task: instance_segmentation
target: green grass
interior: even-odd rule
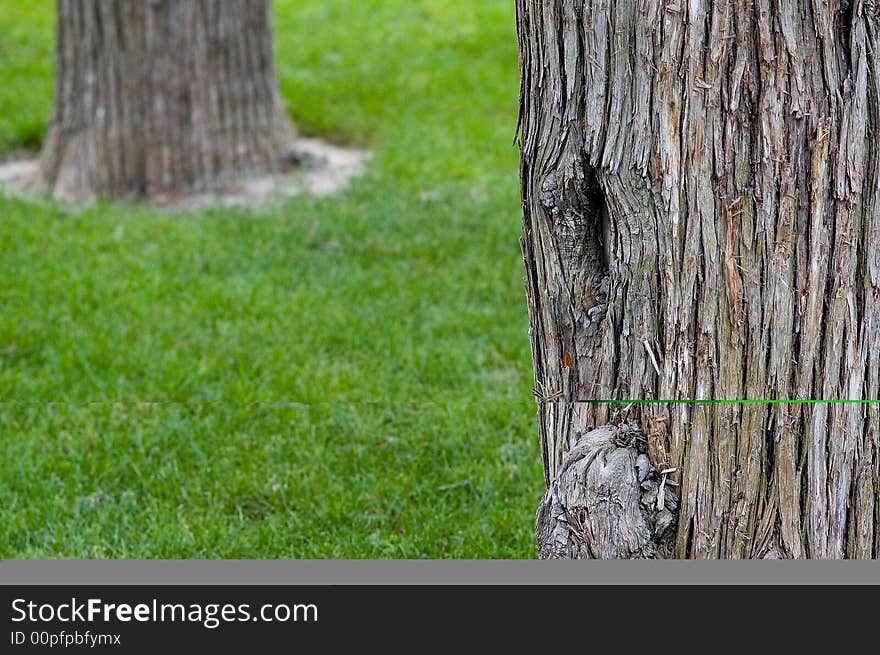
[[[513,9],[509,0],[275,0],[276,44],[283,95],[300,132],[369,147],[375,152],[367,174],[342,195],[322,200],[303,198],[260,212],[222,209],[181,215],[110,203],[81,210],[0,197],[0,557],[255,557],[532,557],[534,509],[543,484],[535,430],[521,258],[516,151],[512,144],[516,120],[517,59]],[[0,6],[0,155],[39,146],[51,105],[53,57],[53,4],[6,0]]]

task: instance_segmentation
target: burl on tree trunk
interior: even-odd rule
[[[33,189],[60,199],[78,201],[98,197],[145,197],[221,187],[244,174],[277,171],[290,163],[293,132],[279,95],[274,59],[270,0],[133,0],[129,2],[90,0],[58,0],[55,104]]]
[[[872,558],[880,555],[880,404],[863,402],[880,399],[880,5],[877,1],[567,0],[517,0],[521,69],[521,173],[528,300],[542,449],[548,490],[538,515],[539,551],[547,557]],[[823,404],[661,402],[721,399],[861,401]]]

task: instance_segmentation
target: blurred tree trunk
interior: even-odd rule
[[[279,94],[274,60],[270,0],[58,0],[55,100],[48,135],[41,154],[37,190],[57,198],[75,201],[106,196],[143,197],[214,188],[244,174],[274,170],[288,161],[293,134]]]
[[[867,558],[880,557],[880,405],[865,403],[805,404],[660,402],[688,400],[877,400],[880,396],[880,5],[874,0],[779,1],[517,0],[522,77],[521,166],[525,259],[541,442],[548,490],[538,514],[539,550],[544,557]],[[651,401],[632,404],[595,402],[628,399]]]

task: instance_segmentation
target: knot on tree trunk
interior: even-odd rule
[[[604,426],[581,436],[574,446],[565,456],[558,475],[553,479],[539,506],[536,522],[536,533],[540,558],[547,559],[648,559],[668,557],[672,552],[679,495],[665,474],[653,466],[647,454],[647,442],[640,430],[630,423],[618,426]]]

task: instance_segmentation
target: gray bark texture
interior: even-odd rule
[[[880,400],[880,4],[875,0],[516,0],[521,70],[521,169],[524,257],[542,453],[548,490],[538,514],[539,551],[546,557],[813,558],[877,558],[880,553],[880,405],[873,403],[691,403],[709,400]],[[673,522],[659,521],[641,500],[654,486],[674,493]],[[595,430],[622,430],[640,435],[596,444]],[[635,463],[642,454],[650,461],[650,475],[642,481]]]
[[[99,197],[145,197],[221,187],[244,174],[276,171],[290,163],[293,132],[279,94],[274,59],[270,0],[57,0],[56,96],[34,190],[65,200],[78,201]]]

